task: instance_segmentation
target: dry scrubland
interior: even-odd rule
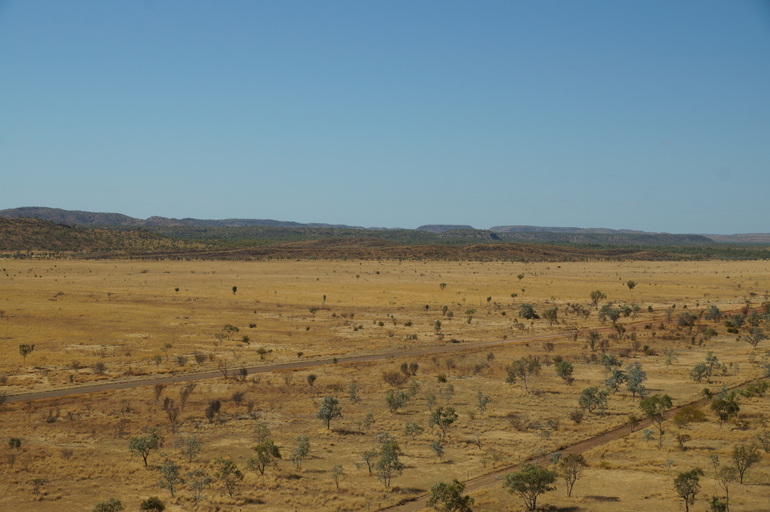
[[[225,369],[229,376],[198,381],[185,403],[180,395],[184,382],[157,389],[152,383],[124,390],[0,405],[0,509],[11,511],[89,511],[98,502],[115,496],[131,511],[149,496],[159,496],[170,510],[375,510],[424,493],[438,480],[466,480],[541,454],[545,463],[559,448],[626,423],[629,414],[640,415],[639,402],[624,387],[610,398],[606,414],[586,413],[579,424],[571,419],[583,388],[602,385],[608,374],[598,361],[603,351],[644,367],[648,392],[670,394],[676,406],[700,398],[702,389],[736,385],[760,377],[769,340],[754,348],[742,340],[749,332],[727,333],[724,323],[699,318],[692,329],[676,325],[681,312],[697,313],[712,305],[734,312],[748,303],[760,310],[770,288],[770,270],[766,262],[720,262],[514,263],[355,261],[183,262],[0,260],[0,392],[10,395],[101,382],[151,379],[158,376]],[[704,496],[723,495],[715,481],[711,454],[728,464],[732,447],[765,431],[770,408],[767,397],[740,398],[740,416],[721,425],[705,406],[706,421],[679,428],[668,421],[662,448],[644,439],[642,429],[621,440],[596,447],[584,453],[589,466],[568,499],[562,481],[538,503],[551,511],[684,510],[671,485],[676,474],[699,466],[705,473],[695,510],[708,510]],[[231,458],[245,475],[231,498],[217,479],[204,489],[197,505],[187,485],[179,485],[175,496],[157,486],[164,455],[180,466],[181,477],[199,468],[214,476],[217,458]],[[748,471],[745,485],[730,486],[731,510],[767,510],[770,499],[770,457],[761,450],[762,460]],[[388,488],[368,470],[362,455],[377,446],[376,434],[396,435],[405,467]],[[328,363],[317,367],[240,376],[239,368],[346,356],[353,354],[393,354],[380,361],[356,364]],[[266,425],[283,457],[263,475],[246,467],[257,441],[256,425]],[[589,293],[600,289],[615,306],[637,304],[640,311],[618,320],[625,333],[600,323]],[[522,500],[503,491],[501,482],[474,492],[475,510],[523,510]],[[437,407],[453,407],[459,416],[446,432],[441,459],[431,447],[440,435],[429,423],[432,396]],[[527,383],[505,383],[510,362],[528,356],[540,357],[542,372]],[[154,427],[164,436],[164,445],[149,454],[147,469],[139,456],[129,454],[128,442]],[[688,377],[693,366],[710,352],[716,355],[727,371],[699,384]],[[338,397],[343,416],[332,419],[329,428],[315,416],[326,396]],[[384,372],[400,372],[401,363],[418,364],[413,376],[399,387],[385,383]],[[542,316],[547,308],[558,307],[558,321],[520,319],[519,310],[527,302]],[[290,459],[301,434],[309,437],[310,455],[297,469]],[[190,462],[176,444],[194,434],[204,449]],[[557,375],[552,361],[557,355],[575,365],[571,385]],[[389,412],[385,398],[390,389],[413,397],[395,412]],[[418,355],[417,348],[448,346],[452,353]],[[604,341],[588,347],[587,330],[598,329]],[[410,421],[422,426],[424,432],[408,437],[403,429]],[[508,339],[512,343],[474,348],[476,342]],[[674,437],[686,432],[692,438],[681,451]],[[222,403],[218,414],[205,414],[213,399]],[[559,332],[551,342],[525,338]],[[336,489],[332,469],[339,464],[343,471]],[[24,360],[18,345],[36,345]],[[486,409],[479,408],[479,396],[490,398]],[[10,438],[20,439],[22,447],[7,446]],[[575,313],[574,304],[582,305],[588,316]],[[703,336],[705,328],[716,329],[718,336]],[[354,382],[359,400],[349,398]]]

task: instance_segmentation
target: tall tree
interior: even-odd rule
[[[658,446],[662,448],[662,441],[664,433],[663,426],[664,416],[664,412],[673,407],[672,398],[666,394],[662,395],[656,394],[640,400],[640,406],[641,410],[645,417],[650,420],[652,424],[656,426],[659,432]]]
[[[541,364],[539,359],[528,355],[527,357],[514,360],[507,370],[506,382],[510,384],[516,383],[517,379],[521,379],[524,385],[526,391],[528,394],[528,381],[530,377],[538,375],[541,373]]]
[[[559,467],[567,488],[567,493],[568,497],[572,497],[572,492],[575,482],[582,476],[583,470],[587,465],[587,464],[582,454],[575,453],[571,453],[560,459],[559,463]]]
[[[677,477],[674,480],[674,487],[678,496],[683,499],[685,506],[685,512],[689,512],[689,506],[694,504],[696,496],[700,490],[699,478],[704,474],[702,470],[696,468],[689,471],[679,473]]]
[[[740,485],[744,483],[744,477],[749,468],[759,462],[761,459],[758,446],[752,443],[740,444],[733,448],[732,459],[739,476]]]

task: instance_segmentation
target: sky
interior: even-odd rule
[[[33,206],[120,213],[135,217],[254,218],[410,229],[425,224],[460,224],[482,229],[503,225],[598,227],[677,233],[741,233],[770,231],[770,0],[567,0],[441,1],[162,0],[107,2],[96,0],[0,0],[0,209]]]

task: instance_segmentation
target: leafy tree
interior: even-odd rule
[[[386,488],[390,487],[392,477],[400,475],[403,471],[404,465],[399,458],[401,451],[396,438],[386,433],[377,436],[377,440],[379,444],[377,452],[378,457],[374,464],[374,468],[375,472]]]
[[[541,364],[539,359],[528,355],[527,357],[515,360],[512,363],[507,370],[506,382],[513,385],[520,378],[524,384],[525,390],[528,394],[528,381],[531,376],[535,376],[541,374]]]
[[[678,496],[683,499],[685,506],[685,512],[689,512],[689,506],[694,504],[696,496],[700,490],[700,477],[704,474],[702,470],[696,468],[689,471],[679,473],[677,477],[674,480],[674,487]]]
[[[301,471],[303,461],[310,457],[310,442],[308,436],[304,435],[301,435],[296,438],[297,444],[292,454],[291,459],[297,471]]]
[[[538,319],[540,318],[536,312],[533,305],[530,303],[525,303],[520,306],[518,315],[522,318],[529,320]]]
[[[606,389],[613,394],[617,393],[617,392],[622,385],[628,381],[628,377],[624,371],[616,368],[604,382]]]
[[[615,369],[619,369],[622,365],[621,361],[615,356],[611,354],[603,353],[601,356],[601,363],[607,373],[612,373]],[[598,332],[596,337],[599,337]]]
[[[140,507],[140,512],[163,512],[166,508],[164,503],[157,497],[149,497],[141,502]]]
[[[523,498],[528,511],[535,511],[537,507],[537,500],[540,495],[544,493],[555,489],[553,485],[557,477],[556,472],[530,463],[524,463],[519,471],[507,475],[503,484],[507,491],[512,494],[516,493]]]
[[[596,385],[583,390],[578,400],[579,406],[583,409],[588,410],[589,414],[595,411],[603,411],[607,409],[608,397],[609,393],[605,390],[600,390]]]
[[[635,281],[631,280],[630,280],[626,282],[626,284],[629,289],[629,290],[633,290],[635,288],[637,284]]]
[[[761,458],[757,444],[749,443],[747,444],[739,444],[733,448],[732,459],[739,476],[740,485],[744,483],[744,477],[749,468],[759,462],[760,462]]]
[[[323,401],[316,416],[325,422],[327,429],[330,429],[330,424],[331,420],[337,417],[342,417],[342,411],[337,398],[330,396],[326,396]]]
[[[22,445],[22,441],[18,438],[10,438],[8,442],[8,447],[16,450],[20,449]]]
[[[400,409],[406,406],[411,400],[411,396],[408,392],[400,390],[387,390],[385,398],[386,404],[388,408],[391,413],[396,413]]]
[[[713,398],[710,405],[711,409],[717,416],[720,422],[720,426],[724,422],[737,415],[740,410],[740,406],[737,400],[737,393],[734,391],[723,391]]]
[[[24,362],[25,365],[26,363],[26,358],[35,348],[35,344],[20,344],[18,347],[20,354],[23,358]]]
[[[588,466],[582,454],[575,453],[571,453],[560,459],[559,463],[559,467],[567,488],[567,493],[568,497],[571,497],[574,484],[582,475],[583,469]]]
[[[567,384],[571,384],[574,380],[573,376],[574,368],[573,364],[565,360],[559,356],[554,360],[555,364],[555,371],[558,376],[564,380]]]
[[[594,306],[594,307],[598,307],[598,303],[603,300],[607,298],[606,294],[604,293],[600,290],[595,290],[591,292],[590,293],[590,297],[591,301]]]
[[[175,496],[175,493],[178,486],[184,483],[184,479],[181,477],[180,468],[174,461],[168,458],[165,458],[163,464],[159,469],[161,477],[157,485],[162,489],[167,489],[170,493],[172,497]]]
[[[150,453],[154,450],[156,450],[162,446],[162,437],[158,431],[153,428],[145,435],[130,439],[128,447],[130,452],[142,456],[145,467],[149,466],[147,460]]]
[[[638,362],[633,362],[626,367],[627,382],[626,380],[627,389],[632,392],[632,396],[637,396],[642,397],[646,394],[646,389],[643,383],[647,380],[646,372],[642,369],[642,365]]]
[[[125,510],[125,506],[118,499],[114,498],[109,498],[108,500],[98,503],[92,508],[92,512],[121,512]]]
[[[446,407],[440,406],[433,411],[429,419],[428,425],[431,427],[435,427],[440,431],[439,441],[443,442],[446,434],[450,426],[457,420],[458,416],[453,407]]]
[[[651,423],[657,427],[659,433],[658,444],[659,448],[662,447],[662,441],[664,433],[663,426],[664,416],[664,412],[673,407],[673,403],[671,397],[665,393],[664,395],[657,394],[644,398],[640,402],[640,407],[643,414]]]
[[[225,458],[217,458],[214,462],[215,469],[214,476],[216,479],[220,481],[229,497],[233,497],[238,485],[244,478],[244,476],[233,460]]]
[[[427,504],[427,506],[446,512],[472,512],[472,506],[475,500],[468,495],[462,495],[465,487],[464,484],[455,479],[450,484],[442,481],[435,484],[431,489]]]
[[[260,475],[264,475],[266,468],[270,465],[275,464],[277,460],[282,458],[279,448],[275,445],[273,441],[269,439],[266,439],[252,448],[256,453],[255,457],[251,458],[247,461],[247,468],[259,471]]]
[[[607,303],[600,308],[598,312],[599,319],[603,324],[608,318],[614,325],[620,317],[621,313],[620,309],[614,307],[612,303]]]

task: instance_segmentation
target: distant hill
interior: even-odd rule
[[[548,227],[520,225],[513,225],[509,226],[495,226],[490,228],[489,231],[500,233],[514,233],[537,232],[562,233],[576,233],[599,234],[614,234],[618,233],[627,234],[660,234],[647,232],[630,230],[616,230],[605,228],[588,228],[566,227]]]
[[[520,226],[497,226],[487,231],[464,225],[425,225],[415,229],[370,229],[352,226],[255,219],[230,219],[218,220],[154,217],[139,219],[116,213],[101,213],[37,207],[0,210],[0,252],[40,251],[77,253],[87,257],[149,255],[160,257],[250,258],[294,256],[299,257],[417,257],[525,260],[529,258],[561,260],[615,258],[634,259],[765,259],[770,257],[770,234],[722,235],[675,234],[595,228]]]
[[[473,230],[474,228],[468,225],[423,225],[416,228],[419,231],[425,231],[435,233],[440,233],[448,231],[457,230]]]
[[[120,227],[188,226],[205,227],[244,227],[259,226],[282,227],[340,227],[356,229],[363,229],[348,226],[317,223],[303,223],[265,219],[229,219],[219,220],[184,218],[178,219],[154,216],[145,220],[116,213],[100,213],[42,207],[23,207],[10,209],[0,210],[0,217],[11,218],[32,218],[50,221],[55,223],[76,226]]]

